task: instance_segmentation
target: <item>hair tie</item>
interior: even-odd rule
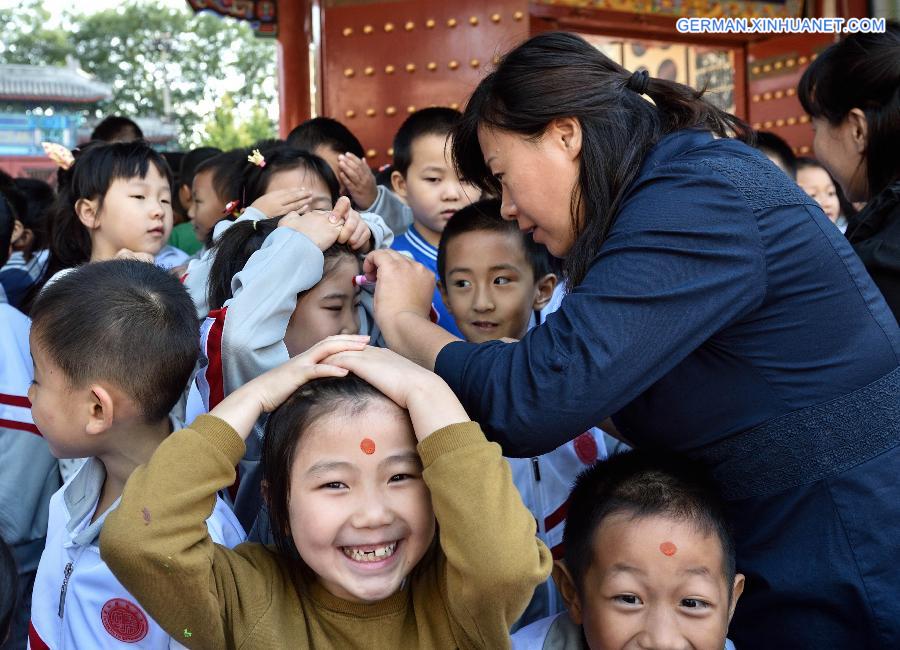
[[[226,216],[232,216],[236,217],[240,215],[240,210],[241,202],[238,200],[232,200],[227,203],[222,213]]]
[[[649,72],[645,69],[634,71],[625,84],[627,88],[641,95],[645,94],[649,84],[650,79]]]
[[[67,170],[71,168],[75,161],[73,153],[68,149],[62,145],[46,141],[41,143],[46,155],[62,169]]]
[[[251,154],[247,158],[249,162],[261,168],[263,168],[267,165],[264,157],[259,149],[254,149]]]
[[[253,229],[255,233],[258,230],[257,227],[259,221],[258,219],[254,219],[252,222],[253,224]]]

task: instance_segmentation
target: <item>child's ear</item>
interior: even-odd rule
[[[450,306],[447,293],[446,288],[443,282],[438,278],[436,281],[436,285],[440,293],[441,298],[445,306],[450,310]]]
[[[90,386],[89,409],[90,410],[86,429],[86,433],[95,435],[100,434],[112,427],[114,415],[113,397],[109,390],[105,387],[99,384],[94,384]]]
[[[551,576],[556,586],[562,597],[571,620],[577,625],[582,625],[582,620],[581,603],[577,588],[563,560],[558,560],[554,562]]]
[[[743,592],[745,584],[745,575],[738,573],[735,576],[732,588],[732,594],[729,611],[729,624],[733,616],[738,600]]]
[[[407,196],[407,184],[404,175],[397,171],[393,171],[391,175],[391,184],[395,193],[399,196],[405,199]]]
[[[554,273],[549,273],[538,279],[535,285],[535,296],[532,309],[534,311],[541,311],[550,301],[558,281],[557,277]]]
[[[83,225],[89,229],[93,230],[99,227],[99,200],[95,199],[91,199],[81,198],[76,202],[74,207],[76,214]]]
[[[192,200],[192,192],[191,187],[186,184],[182,184],[179,189],[178,197],[180,202],[182,206],[186,209],[188,208]]]

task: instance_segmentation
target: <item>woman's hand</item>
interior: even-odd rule
[[[441,378],[399,355],[387,349],[367,346],[360,350],[342,351],[324,359],[325,364],[343,368],[355,374],[379,390],[399,406],[409,411],[416,437],[420,441],[435,431],[451,424],[468,421],[469,417],[450,388]]]
[[[448,343],[459,340],[444,329],[432,323],[429,316],[434,292],[435,280],[434,275],[430,270],[395,250],[380,249],[369,253],[364,262],[363,271],[370,280],[377,279],[374,296],[375,317],[390,348],[429,370],[433,368],[438,353]]]
[[[364,261],[363,270],[369,279],[377,279],[374,297],[374,304],[376,321],[380,323],[394,320],[400,313],[412,313],[428,320],[435,287],[434,274],[423,265],[396,251],[387,249],[380,249],[370,253]]]
[[[355,204],[365,210],[372,206],[377,196],[377,188],[374,175],[364,160],[349,152],[338,156],[339,179],[349,193]]]
[[[312,192],[304,188],[298,189],[286,189],[278,190],[265,194],[252,203],[250,207],[255,208],[270,218],[285,215],[293,211],[303,213],[307,204],[312,196]]]
[[[252,380],[236,390],[211,410],[209,414],[225,420],[245,441],[261,414],[273,411],[281,404],[298,388],[314,378],[345,376],[349,370],[324,361],[329,357],[345,351],[359,351],[365,348],[370,337],[357,335],[338,335],[325,339],[300,355]]]

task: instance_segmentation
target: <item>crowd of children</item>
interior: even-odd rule
[[[391,173],[379,184],[356,137],[335,119],[317,118],[298,126],[287,138],[226,152],[206,147],[185,154],[176,175],[128,119],[112,120],[60,165],[56,190],[36,180],[0,178],[0,536],[0,644],[4,648],[300,648],[673,648],[722,649],[744,585],[717,491],[700,467],[674,456],[631,450],[607,457],[606,432],[594,427],[552,452],[531,458],[505,458],[439,377],[385,348],[374,315],[374,276],[363,274],[363,256],[390,247],[425,266],[436,276],[432,305],[439,326],[470,343],[522,339],[565,299],[558,260],[501,214],[501,202],[460,179],[448,152],[459,113],[447,107],[413,112],[396,133]],[[852,210],[825,169],[765,135],[758,145],[814,198],[839,228]],[[176,209],[190,219],[174,226]]]

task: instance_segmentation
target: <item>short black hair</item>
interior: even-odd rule
[[[293,147],[311,152],[320,146],[325,146],[341,153],[352,153],[361,159],[365,159],[365,151],[360,141],[344,124],[330,117],[317,117],[305,121],[293,129],[287,136],[287,143]]]
[[[8,253],[11,242],[12,234],[16,219],[12,209],[4,194],[0,193],[0,266],[6,263],[8,258]]]
[[[32,246],[32,252],[46,248],[48,222],[56,199],[56,194],[52,187],[44,181],[33,178],[15,178],[15,186],[26,199],[26,209],[18,215],[25,228],[32,230],[34,239]]]
[[[268,418],[263,439],[262,460],[262,473],[267,486],[267,502],[275,545],[284,558],[295,558],[296,550],[290,535],[289,504],[291,469],[298,444],[304,432],[322,417],[338,412],[351,417],[361,414],[373,403],[394,403],[377,389],[355,375],[349,374],[343,377],[315,379],[300,387],[277,409]]]
[[[593,541],[603,521],[612,515],[621,514],[637,519],[653,516],[662,516],[692,524],[701,532],[718,537],[722,547],[724,576],[730,586],[736,574],[734,543],[726,522],[724,506],[705,468],[676,454],[642,450],[621,453],[599,462],[579,475],[571,492],[563,539],[566,566],[579,592],[583,593],[583,581],[593,560]]]
[[[178,174],[178,184],[191,186],[197,168],[201,163],[222,153],[222,150],[215,147],[200,147],[191,150],[182,156]]]
[[[442,284],[446,285],[447,248],[451,240],[465,233],[485,231],[516,235],[520,238],[526,257],[536,280],[554,271],[552,257],[545,246],[534,242],[532,236],[521,231],[515,221],[503,219],[500,212],[501,202],[497,199],[486,199],[471,204],[457,211],[448,221],[441,235],[437,256],[437,266],[438,276]]]
[[[462,115],[459,111],[444,107],[431,107],[417,111],[411,115],[402,123],[395,136],[393,143],[393,169],[405,177],[412,162],[412,146],[417,139],[428,135],[449,136],[460,120]]]
[[[796,179],[797,165],[797,159],[790,145],[783,139],[774,133],[765,131],[758,131],[755,135],[755,148],[764,152],[764,153],[773,155],[782,161],[784,167],[792,178]]]
[[[0,536],[0,644],[8,637],[18,601],[18,572],[15,560],[10,549],[4,540]]]
[[[142,131],[135,121],[123,116],[108,116],[97,125],[90,136],[90,140],[97,140],[109,142],[143,140],[144,136]]]
[[[127,393],[136,403],[147,422],[162,421],[178,401],[190,378],[199,353],[199,329],[194,305],[186,290],[176,278],[151,264],[132,260],[113,260],[87,264],[73,270],[45,285],[31,310],[33,336],[73,386],[80,386],[99,379],[109,381]]]
[[[212,171],[212,185],[218,197],[223,200],[223,208],[230,200],[240,200],[243,186],[243,179],[242,174],[247,158],[251,151],[249,148],[237,148],[215,155],[200,162],[195,166],[191,182],[199,174],[208,171]]]

